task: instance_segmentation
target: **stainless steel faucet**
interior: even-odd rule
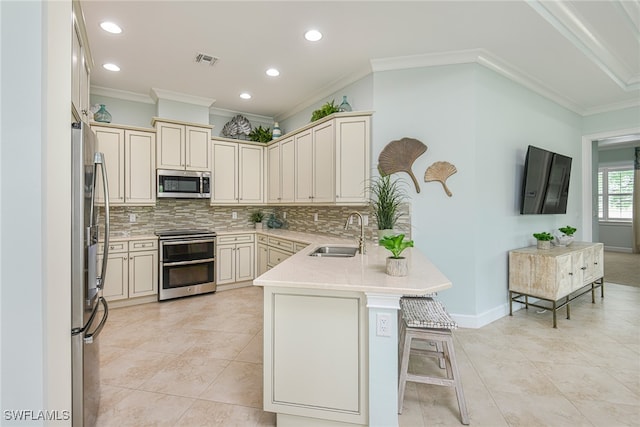
[[[360,235],[358,240],[359,246],[359,254],[365,254],[365,248],[364,225],[364,218],[358,211],[354,211],[349,214],[345,223],[344,229],[347,230],[349,227],[349,222],[351,218],[355,215],[359,217],[360,223]]]

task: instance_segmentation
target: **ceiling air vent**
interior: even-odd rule
[[[217,62],[219,58],[214,56],[202,53],[198,53],[195,59],[195,62],[198,63],[208,64],[212,66]]]

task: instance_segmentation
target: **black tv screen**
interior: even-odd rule
[[[566,213],[572,158],[533,146],[529,145],[526,155],[522,186],[521,214],[562,214]]]

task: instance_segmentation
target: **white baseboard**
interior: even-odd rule
[[[477,329],[489,324],[501,318],[509,315],[509,302],[503,304],[478,315],[471,315],[455,314],[451,313],[451,317],[458,323],[459,327]],[[514,302],[513,302],[512,311],[515,312],[524,308],[524,303]],[[541,300],[533,297],[529,297],[529,302],[535,303]]]
[[[605,251],[616,252],[629,253],[633,253],[633,252],[632,248],[621,247],[609,246],[605,246],[604,249]]]

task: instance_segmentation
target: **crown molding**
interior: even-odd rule
[[[217,116],[224,117],[228,117],[232,118],[238,115],[242,115],[251,121],[252,120],[263,122],[273,122],[275,118],[268,116],[260,115],[221,108],[211,107],[209,109],[210,114],[213,114]]]
[[[530,0],[525,2],[531,7],[587,57],[592,61],[612,80],[622,89],[626,91],[633,91],[640,90],[640,76],[636,75],[622,62],[618,60],[606,46],[605,42],[601,36],[582,19],[574,8],[569,2]],[[620,6],[629,19],[625,22],[630,22],[633,28],[636,24],[629,14],[634,12],[629,9],[633,6],[624,7]],[[635,33],[639,32],[636,27]],[[615,4],[620,2],[611,2]]]
[[[574,101],[548,87],[538,80],[508,63],[485,49],[465,50],[388,58],[372,59],[371,64],[374,72],[426,67],[474,63],[485,67],[531,90],[580,115],[584,114],[584,108]]]
[[[150,104],[155,104],[155,102],[150,96],[143,94],[121,90],[97,86],[91,86],[90,91],[91,95],[97,95],[130,101],[135,102]]]
[[[587,116],[609,112],[616,111],[628,108],[640,107],[640,98],[635,100],[631,100],[604,105],[586,109],[582,115]]]
[[[162,89],[156,88],[151,88],[150,95],[153,100],[157,102],[158,100],[162,99],[186,103],[200,106],[209,107],[216,101],[215,99],[185,94]]]

